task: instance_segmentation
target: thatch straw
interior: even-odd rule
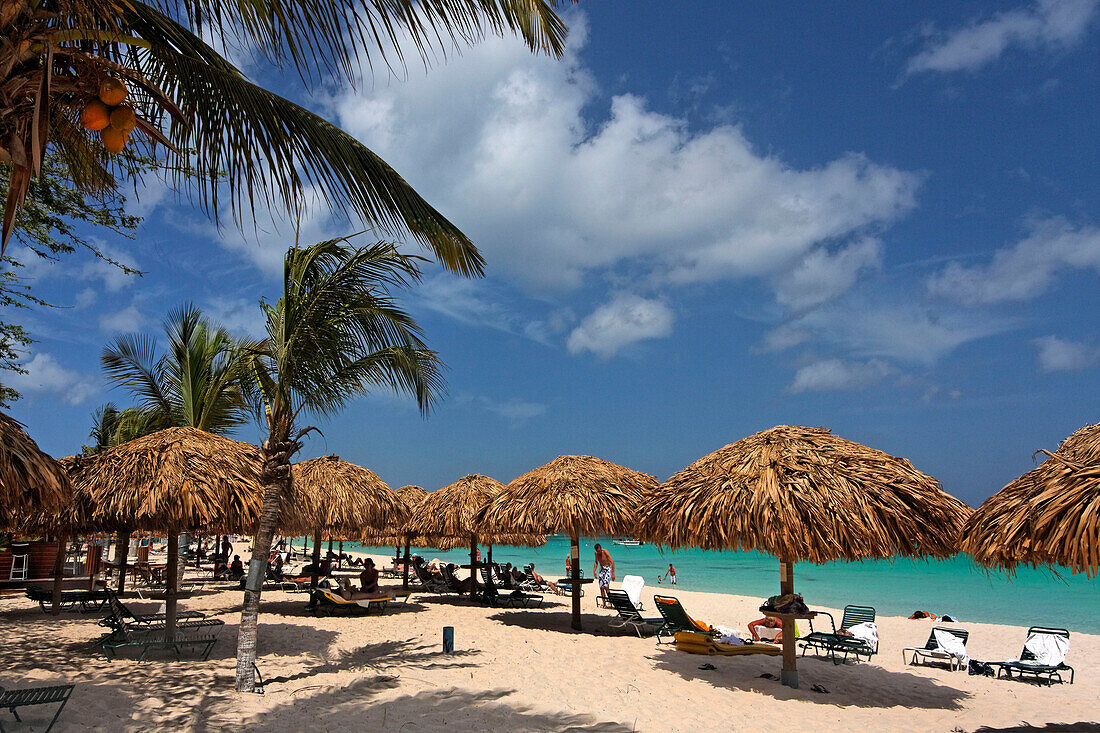
[[[69,479],[62,467],[53,459],[41,450],[25,431],[20,423],[0,411],[0,511],[13,517],[26,512],[63,506],[70,498],[72,489]]]
[[[404,485],[395,490],[399,498],[404,501],[411,515],[412,510],[430,493],[422,487],[415,485]]]
[[[165,429],[106,450],[85,460],[77,480],[86,486],[96,504],[90,520],[106,525],[165,532],[209,531],[252,532],[262,507],[260,480],[262,457],[258,447],[192,428],[177,427]]]
[[[436,536],[467,537],[474,533],[481,534],[474,518],[486,503],[504,489],[503,484],[487,476],[475,474],[466,476],[451,484],[427,495],[415,509],[405,527],[405,531],[420,535]],[[495,538],[488,535],[481,538],[484,543],[496,544]]]
[[[1063,565],[1094,578],[1100,569],[1100,424],[1082,427],[1067,438],[1056,452],[1039,466],[1016,479],[983,503],[966,524],[962,546],[979,563],[1012,571],[1020,563],[1036,566],[1054,564]]]
[[[671,477],[644,506],[639,531],[642,538],[667,546],[725,550],[758,549],[787,562],[849,560],[890,557],[894,555],[947,557],[956,553],[960,529],[971,511],[964,503],[946,494],[936,480],[916,470],[908,461],[833,435],[828,429],[779,426],[732,443],[700,459]]]
[[[633,534],[640,505],[645,497],[657,487],[656,478],[592,456],[562,456],[513,480],[502,493],[492,499],[478,518],[484,527],[498,532],[540,535],[559,532],[574,537],[614,534]]]
[[[94,522],[92,518],[95,506],[95,501],[86,484],[80,480],[81,476],[91,459],[86,456],[67,456],[56,460],[58,464],[64,469],[70,480],[72,491],[68,501],[62,506],[22,513],[16,517],[9,514],[4,521],[0,521],[0,529],[8,531],[18,531],[28,534],[59,534],[69,536],[104,531],[114,531],[116,526],[108,524]]]
[[[406,503],[373,472],[368,469],[343,460],[333,454],[300,462],[293,466],[294,499],[283,502],[279,525],[280,531],[285,534],[313,534],[319,531],[326,537],[350,539],[359,537],[366,528],[379,528],[404,521],[408,514]]]

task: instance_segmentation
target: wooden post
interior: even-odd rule
[[[784,625],[782,632],[782,662],[781,680],[782,684],[798,690],[799,684],[796,663],[796,639],[794,619],[789,619]],[[793,568],[793,563],[780,560],[780,595],[794,593]]]
[[[118,538],[119,544],[116,549],[115,558],[115,562],[119,570],[119,578],[116,586],[119,597],[124,593],[125,587],[126,566],[130,539],[130,532],[126,531],[118,533]]]
[[[571,626],[574,630],[581,631],[582,627],[580,616],[581,610],[580,594],[581,594],[580,574],[579,551],[579,537],[575,535],[571,537],[570,564],[570,576],[572,587],[572,617]]]
[[[402,586],[403,590],[408,590],[409,582],[410,545],[411,541],[411,537],[407,535],[405,540],[404,553],[403,583]]]
[[[60,602],[62,590],[64,560],[68,543],[67,537],[61,536],[57,536],[58,548],[55,557],[54,570],[53,568],[54,580],[52,594],[52,606],[51,613],[57,616],[60,612]]]
[[[316,594],[312,591],[317,588],[318,573],[320,562],[320,554],[321,536],[318,530],[314,537],[314,544],[312,556],[312,565],[310,586],[311,590],[310,598],[307,607],[314,608],[316,604]]]
[[[470,598],[474,597],[477,584],[477,569],[476,564],[477,542],[476,534],[471,533],[470,566],[471,564],[470,577],[472,581],[470,587]]]
[[[165,623],[166,639],[174,639],[175,625],[177,610],[177,593],[179,574],[179,535],[175,532],[168,533],[167,561],[168,565],[167,570],[168,575],[165,599]]]

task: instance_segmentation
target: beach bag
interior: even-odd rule
[[[990,664],[970,659],[968,665],[968,674],[972,676],[977,675],[995,677],[995,672],[993,668]]]
[[[809,610],[800,594],[791,594],[790,599],[776,607],[777,612],[800,615],[807,614]]]

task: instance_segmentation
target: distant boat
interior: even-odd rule
[[[640,546],[646,544],[638,540],[632,539],[617,539],[613,541],[615,545],[630,546]]]

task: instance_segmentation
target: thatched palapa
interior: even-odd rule
[[[21,513],[63,506],[70,498],[72,489],[69,479],[64,470],[55,460],[41,450],[25,431],[20,423],[0,411],[0,512],[13,517]]]
[[[284,500],[280,516],[279,529],[284,534],[290,535],[323,533],[327,536],[342,538],[358,538],[366,528],[381,528],[403,522],[409,513],[405,502],[373,472],[368,469],[343,460],[333,454],[300,462],[293,466],[293,499]]]
[[[971,511],[967,505],[944,492],[937,480],[915,469],[908,461],[839,437],[824,428],[778,426],[722,447],[673,475],[645,505],[639,530],[643,538],[670,547],[688,546],[722,550],[761,550],[788,562],[853,561],[897,555],[947,557],[957,553],[961,527]]]
[[[763,550],[780,558],[780,594],[793,593],[793,563],[800,561],[820,563],[836,560],[860,560],[898,555],[946,557],[956,553],[961,529],[971,510],[964,503],[946,494],[935,479],[916,470],[908,461],[833,435],[828,429],[781,425],[732,443],[700,459],[671,477],[645,504],[639,526],[639,536],[665,546],[726,550]],[[794,634],[783,634],[783,684],[798,688]]]
[[[657,480],[651,476],[592,456],[562,456],[515,479],[483,509],[478,519],[482,526],[495,531],[532,534],[563,533],[571,537],[573,609],[572,628],[580,630],[580,585],[579,537],[634,533],[639,507],[648,494],[657,488]]]
[[[1019,477],[983,503],[966,524],[962,548],[981,564],[1011,571],[1020,563],[1036,566],[1058,564],[1094,578],[1100,569],[1100,424],[1083,427],[1068,437],[1054,454],[1043,450],[1049,456],[1041,465]]]

